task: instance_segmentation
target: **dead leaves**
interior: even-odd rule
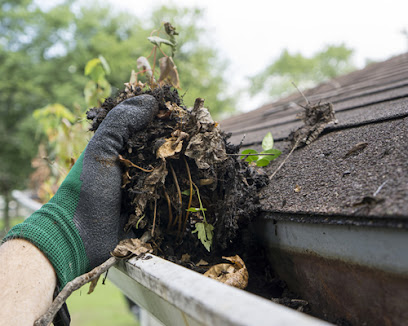
[[[174,156],[182,150],[183,142],[183,140],[189,137],[190,136],[186,133],[179,130],[175,130],[171,135],[172,137],[166,139],[163,145],[161,145],[158,149],[156,153],[156,157],[164,159],[170,157]]]
[[[143,242],[139,239],[126,239],[119,242],[119,243],[111,253],[112,256],[122,259],[128,259],[134,256],[139,256],[148,253],[152,253],[153,249],[151,245],[147,243]]]
[[[226,284],[232,286],[242,289],[247,288],[249,275],[245,264],[241,258],[238,255],[230,257],[221,257],[233,263],[232,264],[228,263],[218,264],[210,268],[210,269],[203,275],[216,280]]]
[[[180,84],[178,72],[173,60],[172,57],[166,56],[167,57],[162,57],[159,61],[160,72],[159,83],[166,83],[166,82],[170,83],[173,87],[178,88],[180,88]]]
[[[197,98],[192,111],[191,115],[196,124],[196,129],[200,131],[200,132],[193,136],[191,138],[185,152],[185,155],[195,160],[196,164],[199,169],[208,169],[212,165],[227,160],[228,157],[226,153],[224,138],[217,124],[213,121],[207,108],[204,108],[204,100],[200,98]]]
[[[200,169],[209,169],[211,165],[225,161],[228,157],[226,153],[225,144],[223,137],[220,133],[216,132],[207,132],[203,133],[199,133],[193,136],[190,141],[185,151],[185,155],[195,160],[196,165]]]
[[[156,156],[157,158],[161,158],[163,159],[174,156],[175,154],[180,152],[182,148],[183,143],[182,141],[177,144],[176,143],[176,139],[172,137],[165,140],[165,143],[157,149]]]
[[[137,59],[137,68],[141,71],[145,72],[147,77],[150,78],[151,78],[153,74],[152,69],[149,62],[146,57],[145,57],[142,56]]]
[[[306,145],[308,145],[312,142],[317,139],[327,125],[336,122],[334,109],[332,103],[319,103],[315,105],[309,103],[304,107],[304,111],[298,116],[305,124],[289,135],[289,139],[291,140],[293,147],[297,148]]]

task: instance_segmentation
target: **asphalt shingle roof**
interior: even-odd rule
[[[408,52],[383,62],[372,64],[363,69],[337,78],[304,92],[310,103],[331,102],[336,112],[337,124],[328,126],[316,141],[305,147],[296,150],[266,188],[260,193],[264,210],[286,219],[316,219],[330,223],[349,223],[380,224],[401,227],[408,227]],[[303,124],[296,116],[303,110],[298,104],[306,105],[305,101],[298,92],[290,96],[247,113],[222,121],[220,126],[226,131],[232,133],[231,142],[238,144],[243,140],[243,146],[259,149],[263,138],[267,132],[271,131],[275,140],[275,146],[283,151],[283,155],[265,169],[271,175],[290,150],[290,142],[286,139],[291,132]],[[347,155],[357,145],[363,148]]]

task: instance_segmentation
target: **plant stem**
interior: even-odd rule
[[[291,150],[282,162],[278,167],[272,174],[269,178],[269,180],[273,180],[272,179],[276,174],[282,167],[286,162],[293,152],[297,147],[300,141],[300,139],[299,138],[293,146]]]
[[[172,212],[171,201],[169,196],[167,192],[163,186],[164,195],[168,204],[169,215],[169,219],[167,227],[167,230],[169,230],[173,220]]]
[[[177,222],[181,225],[182,206],[182,196],[181,192],[177,178],[176,174],[173,167],[171,163],[169,162],[170,167],[175,184],[178,193],[179,201],[179,211],[176,219],[174,220],[173,224],[174,226]]]
[[[153,50],[154,55],[153,60],[153,65],[152,72],[151,81],[150,83],[152,87],[153,84],[154,76],[155,72],[156,60],[157,50],[157,46],[154,46],[154,50]]]
[[[124,158],[122,155],[119,155],[118,157],[120,161],[125,163],[126,164],[139,169],[145,172],[148,172],[149,173],[154,171],[154,168],[149,170],[143,168],[135,164],[129,160]]]
[[[205,214],[204,207],[203,207],[200,195],[198,186],[193,182],[193,184],[197,192],[197,196],[199,201],[200,207],[200,209],[203,215],[204,221],[206,224],[207,222]]]
[[[184,155],[183,158],[185,163],[188,176],[190,185],[190,194],[189,201],[186,214],[184,221],[183,228],[183,233],[185,232],[186,226],[190,212],[187,210],[191,207],[193,192],[193,184],[190,169],[186,159]]]
[[[156,221],[157,211],[157,198],[155,195],[154,208],[154,213],[153,222],[152,232],[151,234],[153,239],[154,235]]]

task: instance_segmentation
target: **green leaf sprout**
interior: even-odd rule
[[[255,162],[257,166],[262,167],[267,166],[271,161],[275,159],[281,155],[281,151],[273,148],[274,142],[271,132],[268,132],[264,138],[262,142],[262,146],[263,150],[259,153],[253,149],[247,149],[241,152],[240,158],[245,160],[245,161],[250,163]]]

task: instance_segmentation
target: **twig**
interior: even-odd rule
[[[295,87],[305,100],[308,106],[309,104],[310,106],[310,102],[309,101],[304,94],[297,86],[292,80],[291,84],[292,83],[294,87]]]
[[[69,296],[75,291],[87,283],[98,277],[105,272],[111,267],[117,263],[117,257],[111,257],[106,261],[89,272],[80,276],[79,276],[67,284],[54,300],[50,307],[48,308],[47,312],[35,321],[34,326],[46,326],[50,325],[54,318],[56,314],[60,309]]]
[[[373,197],[376,197],[377,195],[385,185],[388,181],[389,180],[387,180],[383,182],[373,194]]]
[[[173,225],[175,225],[178,221],[181,225],[181,216],[182,200],[182,196],[181,192],[177,178],[176,174],[173,167],[171,163],[169,162],[172,174],[175,184],[178,193],[179,201],[179,206],[180,204],[178,215],[176,219],[174,220]]]
[[[241,154],[228,154],[228,153],[225,155],[232,156],[242,156],[246,157],[247,156],[273,156],[276,154],[266,153],[257,153]]]
[[[293,152],[297,147],[300,141],[300,139],[299,138],[293,146],[291,150],[282,162],[278,167],[272,174],[269,178],[269,180],[273,180],[272,179],[276,174],[282,167],[286,162]]]

